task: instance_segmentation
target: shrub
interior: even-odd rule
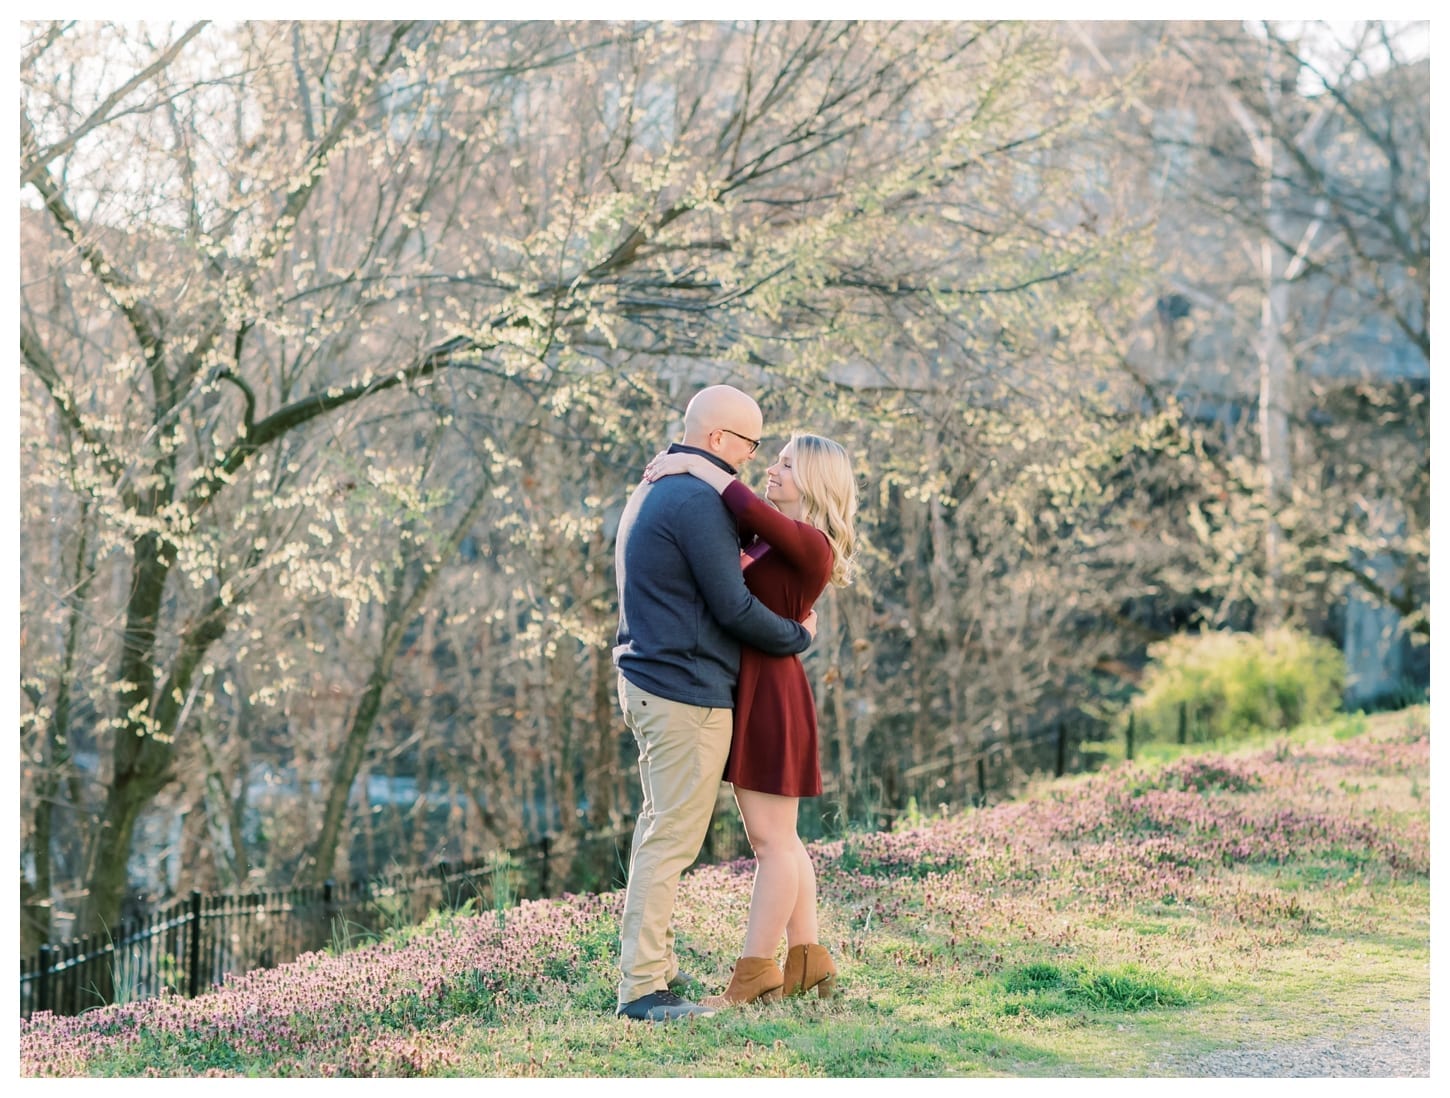
[[[1196,740],[1241,737],[1252,732],[1287,729],[1328,718],[1340,707],[1347,671],[1342,654],[1328,641],[1283,628],[1263,636],[1226,632],[1177,635],[1151,647],[1143,691],[1132,707],[1144,739],[1167,739],[1177,736],[1181,712],[1186,712],[1189,738]]]

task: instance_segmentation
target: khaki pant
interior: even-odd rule
[[[619,703],[638,746],[643,802],[634,832],[621,927],[619,1004],[623,1004],[664,988],[678,970],[671,922],[680,876],[700,852],[716,801],[731,740],[732,711],[727,708],[704,708],[667,700],[633,686],[621,675],[618,681]]]

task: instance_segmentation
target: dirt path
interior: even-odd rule
[[[1378,1025],[1337,1036],[1325,1036],[1269,1047],[1247,1046],[1217,1050],[1202,1057],[1160,1061],[1154,1068],[1166,1076],[1289,1078],[1330,1077],[1357,1078],[1430,1077],[1430,1031],[1428,1014],[1409,1013],[1394,1015],[1387,1011]]]

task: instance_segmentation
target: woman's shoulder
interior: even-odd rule
[[[809,522],[802,520],[797,520],[798,524],[803,530],[808,531],[807,535],[813,544],[818,546],[827,556],[832,556],[834,552],[827,534],[819,527]]]
[[[829,577],[834,563],[834,549],[825,533],[817,527],[802,520],[792,520],[801,532],[800,547],[796,552],[804,571],[813,579],[819,576]]]

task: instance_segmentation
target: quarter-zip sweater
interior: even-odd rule
[[[705,707],[732,708],[742,642],[772,655],[791,655],[808,649],[812,638],[803,625],[771,612],[749,592],[742,577],[739,533],[734,519],[718,492],[700,479],[683,473],[640,484],[633,492],[620,520],[614,557],[621,611],[613,659],[624,678],[642,689],[670,700]],[[668,451],[700,454],[732,475],[736,471],[709,452],[674,443]]]

